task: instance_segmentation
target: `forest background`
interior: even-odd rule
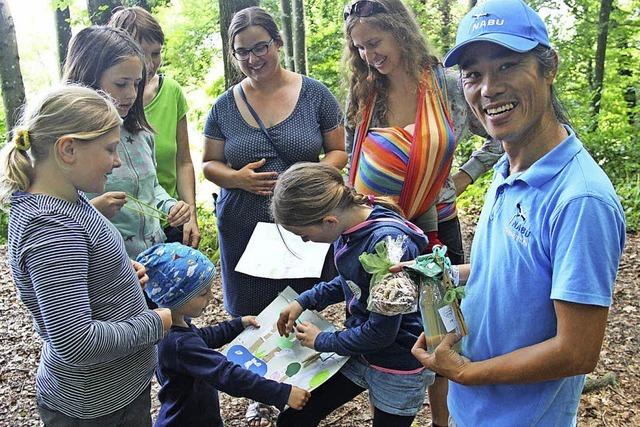
[[[193,158],[198,180],[199,219],[204,236],[200,247],[213,259],[217,258],[215,218],[212,212],[211,193],[216,188],[204,179],[201,170],[202,130],[205,117],[215,99],[239,75],[223,60],[225,29],[234,10],[258,3],[277,17],[282,30],[288,35],[283,64],[324,82],[343,104],[346,92],[341,56],[343,47],[342,14],[344,0],[0,0],[0,73],[3,104],[0,108],[0,142],[4,140],[16,116],[12,113],[26,100],[59,81],[61,59],[71,34],[92,23],[105,22],[114,6],[138,4],[151,10],[159,18],[166,35],[162,72],[178,80],[184,88],[190,107],[188,115]],[[617,426],[640,425],[640,367],[637,355],[640,350],[640,303],[640,234],[640,153],[637,148],[640,132],[640,0],[528,0],[547,22],[551,39],[561,58],[560,73],[556,82],[556,90],[568,109],[575,129],[589,150],[611,178],[624,206],[628,224],[628,240],[620,266],[599,365],[591,376],[599,389],[583,394],[579,410],[578,426]],[[0,212],[0,393],[6,398],[0,400],[0,427],[40,425],[35,415],[33,382],[41,343],[30,324],[30,317],[16,295],[6,260],[6,213]],[[417,16],[422,30],[440,56],[454,43],[457,23],[474,0],[404,0]],[[467,254],[474,224],[491,174],[487,174],[467,190],[459,202]],[[370,421],[366,397],[355,400],[330,417],[322,426],[368,425]],[[246,402],[223,395],[221,404],[229,426],[243,426]],[[216,286],[216,295],[204,318],[205,325],[226,319],[221,303],[220,287]],[[463,161],[480,141],[471,139],[460,142],[456,157]],[[426,405],[416,419],[416,425],[430,425]],[[337,324],[343,316],[344,307],[338,307],[328,316]],[[154,411],[159,407],[155,398]]]
[[[203,177],[200,166],[201,134],[205,117],[213,102],[239,75],[223,58],[227,26],[233,11],[257,3],[277,17],[286,41],[282,62],[287,68],[304,73],[325,83],[343,104],[346,92],[344,68],[341,61],[343,46],[343,1],[337,0],[0,0],[0,71],[2,82],[3,105],[0,109],[0,135],[5,136],[16,115],[7,112],[59,81],[61,64],[70,35],[87,25],[106,22],[112,9],[117,6],[137,4],[152,11],[159,20],[166,35],[161,71],[177,80],[183,87],[189,102],[190,137],[198,182],[198,197],[203,225],[209,236],[203,243],[206,252],[216,259],[215,229],[210,200],[213,187]],[[624,206],[630,232],[636,232],[640,224],[640,106],[640,0],[530,0],[531,6],[540,12],[548,25],[551,39],[561,58],[560,73],[556,82],[556,90],[569,111],[574,127],[589,150],[611,178]],[[441,56],[453,45],[458,21],[475,1],[471,0],[404,0],[415,13],[425,36]],[[466,192],[460,202],[461,209],[469,214],[476,214],[490,178],[489,173]],[[466,159],[479,141],[471,139],[459,143],[457,159]],[[6,214],[0,214],[0,244],[6,236]],[[10,44],[12,33],[16,44],[14,53]]]

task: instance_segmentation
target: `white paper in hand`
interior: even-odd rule
[[[325,258],[329,248],[329,244],[325,243],[305,242],[298,236],[278,226],[272,223],[259,222],[256,226],[244,252],[235,268],[237,272],[253,276],[273,279],[308,278],[320,278]]]

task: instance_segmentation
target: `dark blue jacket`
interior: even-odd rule
[[[200,329],[192,325],[187,328],[173,326],[159,345],[159,364],[157,372],[161,388],[158,396],[161,403],[161,408],[155,426],[198,427],[223,427],[223,421],[220,414],[218,390],[237,397],[246,397],[275,406],[282,410],[288,401],[291,386],[266,379],[230,361],[224,355],[212,349],[220,347],[234,339],[244,329],[240,317],[214,326]]]
[[[305,309],[321,310],[330,305],[343,301],[347,301],[347,317],[345,321],[346,330],[333,333],[324,332],[318,335],[315,342],[315,350],[353,356],[361,354],[370,364],[389,369],[402,370],[414,370],[423,366],[411,355],[410,350],[423,329],[419,312],[404,315],[388,316],[370,312],[366,309],[371,275],[364,270],[358,258],[363,252],[374,252],[375,245],[389,236],[394,237],[401,235],[408,236],[403,260],[413,260],[427,247],[427,239],[417,227],[407,222],[398,214],[381,206],[376,206],[366,221],[345,233],[334,243],[335,261],[339,275],[329,282],[322,282],[300,295],[297,300]]]

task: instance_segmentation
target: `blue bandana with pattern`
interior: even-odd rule
[[[216,273],[215,265],[204,254],[197,250],[179,243],[164,243],[153,246],[142,253],[135,259],[146,267],[149,280],[145,287],[146,292],[150,299],[160,307],[176,308],[181,306],[197,295],[210,284]]]

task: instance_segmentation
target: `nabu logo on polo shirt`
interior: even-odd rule
[[[528,214],[524,207],[520,203],[516,203],[513,215],[505,227],[505,234],[517,242],[525,246],[528,246],[531,233],[531,228],[527,222]]]

